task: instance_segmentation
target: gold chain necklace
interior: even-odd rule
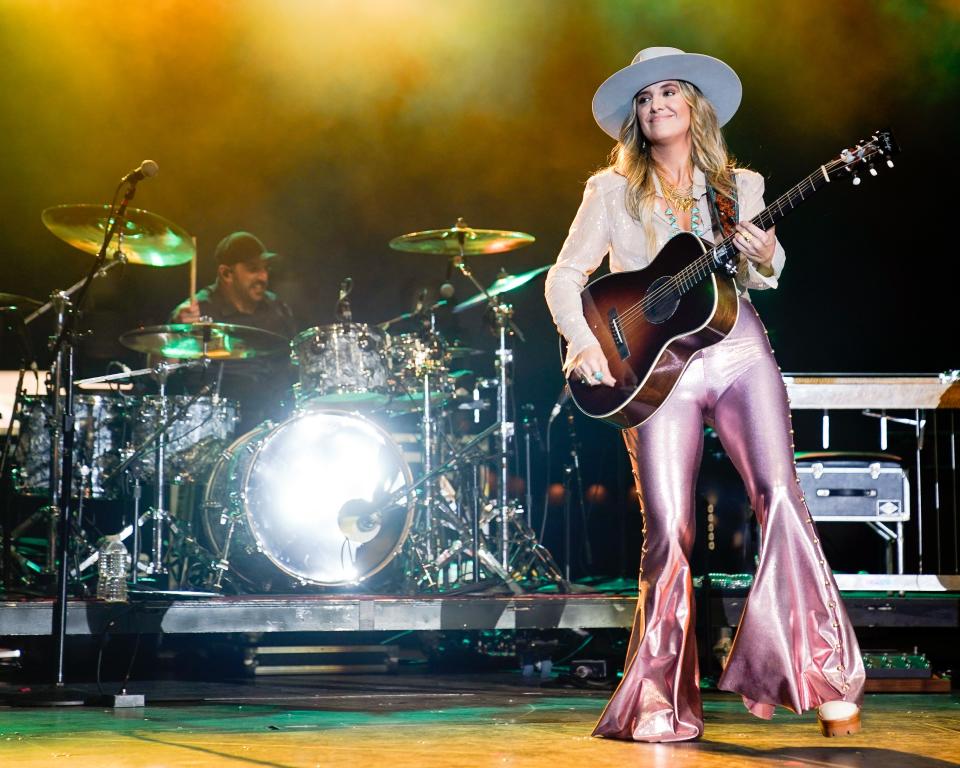
[[[664,179],[659,170],[655,170],[656,174],[659,180],[664,196],[673,209],[678,210],[685,213],[691,210],[696,203],[696,199],[692,195],[693,184],[681,190]]]

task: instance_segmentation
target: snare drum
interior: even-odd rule
[[[206,396],[195,399],[187,395],[167,396],[166,410],[168,420],[175,414],[181,415],[168,426],[166,433],[164,476],[179,482],[191,482],[206,476],[219,454],[233,439],[239,417],[239,406],[235,400]],[[139,409],[133,420],[133,447],[137,448],[153,435],[161,423],[161,397],[149,394],[141,399]],[[142,481],[153,482],[155,475],[155,453],[151,445],[137,463]]]
[[[202,525],[213,551],[231,575],[258,591],[302,585],[339,585],[357,583],[382,570],[398,554],[408,534],[415,510],[414,495],[404,491],[412,482],[412,474],[400,448],[386,431],[359,415],[336,411],[304,411],[278,426],[267,423],[240,437],[220,455],[205,488]]]
[[[298,405],[318,404],[322,406],[378,406],[387,402],[387,371],[383,356],[384,340],[378,331],[364,324],[350,323],[338,323],[330,325],[314,327],[300,333],[291,343],[291,360],[299,369]]]
[[[73,459],[74,491],[87,498],[110,499],[118,496],[115,484],[106,484],[104,479],[119,463],[125,428],[125,415],[131,400],[115,392],[97,395],[79,394],[74,395],[75,430]],[[14,453],[13,485],[17,492],[24,495],[49,496],[51,449],[50,429],[53,419],[53,405],[47,397],[25,396],[23,399],[18,442]]]

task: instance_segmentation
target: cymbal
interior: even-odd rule
[[[141,209],[128,208],[125,213],[125,220],[119,229],[120,239],[114,238],[109,250],[111,256],[117,244],[129,263],[158,267],[176,266],[191,261],[196,250],[191,235],[179,226],[157,215]],[[45,226],[56,236],[70,245],[86,253],[95,255],[99,253],[108,224],[109,205],[76,204],[54,206],[43,211],[41,218]]]
[[[516,275],[503,274],[486,290],[490,296],[496,296],[516,289],[524,285],[540,274],[549,269],[553,265],[545,265],[522,274]],[[458,313],[470,307],[483,303],[487,300],[487,294],[479,293],[454,306],[453,312]]]
[[[450,256],[460,254],[462,245],[462,252],[467,255],[502,253],[526,246],[534,242],[535,237],[526,233],[513,231],[471,228],[460,218],[454,226],[446,229],[428,230],[410,233],[393,238],[389,243],[390,247],[396,250],[408,252],[441,254]]]
[[[0,292],[0,312],[20,313],[34,310],[41,306],[41,302],[30,298],[14,294]]]
[[[213,322],[200,322],[162,325],[137,328],[120,335],[120,343],[133,350],[170,359],[183,360],[199,359],[205,357],[216,360],[236,360],[260,357],[287,351],[289,344],[288,340],[279,334],[253,327]]]

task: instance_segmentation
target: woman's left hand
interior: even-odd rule
[[[761,274],[768,277],[773,274],[772,263],[776,245],[775,228],[765,231],[756,226],[749,221],[742,221],[737,225],[734,237],[734,245],[755,267]]]

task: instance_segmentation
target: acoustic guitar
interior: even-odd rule
[[[740,256],[729,235],[714,246],[691,233],[681,232],[669,240],[646,269],[608,274],[588,284],[581,293],[584,316],[601,347],[617,385],[589,385],[573,374],[567,379],[573,401],[584,414],[624,429],[642,424],[667,400],[695,352],[721,341],[735,325],[738,312],[738,296],[734,280]],[[859,185],[863,171],[875,176],[881,160],[893,168],[892,156],[900,151],[890,130],[883,130],[841,153],[837,158],[821,166],[765,208],[751,222],[766,231],[805,200],[838,179],[847,177]],[[561,360],[566,360],[567,340],[560,338]]]

